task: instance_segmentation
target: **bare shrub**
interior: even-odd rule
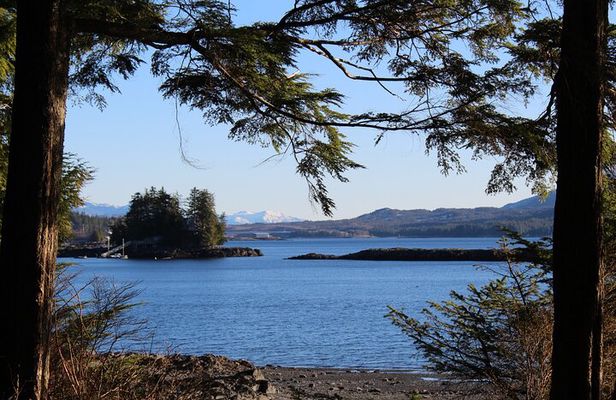
[[[68,273],[66,268],[61,267],[56,282],[57,293],[51,349],[52,358],[51,362],[52,368],[50,387],[50,395],[52,399],[117,399],[148,398],[147,387],[136,388],[134,383],[143,381],[142,370],[128,357],[113,357],[106,355],[123,349],[118,345],[128,341],[141,339],[144,322],[131,316],[130,311],[135,305],[135,298],[138,293],[133,284],[116,285],[113,281],[95,278],[80,287],[74,286],[75,275]]]

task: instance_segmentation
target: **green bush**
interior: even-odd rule
[[[433,302],[421,312],[421,318],[414,318],[392,307],[387,315],[411,339],[427,361],[427,367],[437,372],[451,374],[466,381],[472,381],[492,392],[492,398],[539,400],[549,398],[552,322],[552,298],[550,280],[549,239],[531,243],[510,232],[509,238],[501,241],[502,250],[509,252],[511,245],[525,247],[537,253],[542,261],[535,264],[518,264],[511,256],[504,269],[496,267],[490,269],[498,276],[479,288],[472,284],[467,287],[466,293],[451,291],[449,300],[439,303]]]

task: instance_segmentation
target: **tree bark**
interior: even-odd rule
[[[561,44],[561,60],[556,84],[557,92],[557,133],[558,177],[554,224],[554,321],[551,400],[576,400],[595,399],[600,389],[600,371],[595,368],[600,365],[601,285],[602,262],[601,181],[601,158],[603,119],[603,69],[606,46],[607,0],[565,0]]]
[[[7,187],[3,215],[2,238],[0,245],[0,320],[2,324],[0,331],[0,398],[4,399],[18,392],[17,399],[45,399],[48,384],[50,323],[57,247],[57,216],[61,175],[69,57],[69,43],[66,25],[62,20],[61,0],[30,1],[18,0],[17,5],[17,31],[16,68]]]

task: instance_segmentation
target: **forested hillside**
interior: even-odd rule
[[[71,212],[71,221],[73,233],[72,241],[85,242],[101,242],[106,240],[106,238],[109,234],[109,228],[116,219],[112,217],[87,215],[83,213],[75,212]]]
[[[535,197],[527,199],[498,208],[484,207],[469,209],[443,208],[432,210],[419,209],[413,210],[400,210],[385,208],[351,219],[324,221],[310,221],[290,223],[241,225],[228,227],[228,235],[242,237],[257,233],[269,233],[274,236],[287,237],[338,237],[371,236],[383,237],[394,236],[421,237],[460,237],[501,236],[504,228],[518,232],[525,236],[550,236],[552,231],[554,198],[551,194],[544,202]]]

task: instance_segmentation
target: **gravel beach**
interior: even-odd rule
[[[276,389],[276,393],[271,395],[271,399],[280,400],[295,399],[310,400],[341,399],[374,400],[380,399],[395,400],[435,400],[464,399],[476,400],[489,398],[477,392],[477,385],[466,384],[428,373],[392,371],[373,371],[319,368],[292,368],[268,366],[259,369],[264,373],[265,377]]]

